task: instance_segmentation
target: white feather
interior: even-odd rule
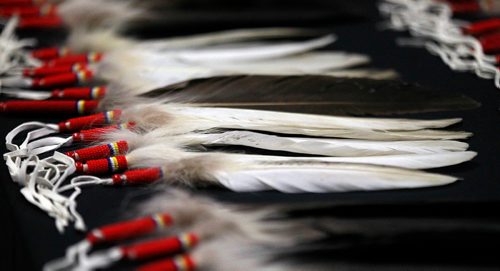
[[[210,48],[195,50],[188,49],[165,52],[160,52],[132,49],[108,52],[105,58],[96,68],[96,76],[111,83],[119,83],[131,86],[134,90],[130,95],[139,95],[152,89],[185,81],[198,78],[205,78],[214,76],[246,74],[287,75],[312,74],[321,74],[333,69],[348,67],[364,63],[370,60],[362,55],[339,53],[313,53],[301,54],[326,45],[334,39],[330,36],[303,42],[240,47],[232,45],[232,49]],[[96,38],[105,38],[97,36]]]
[[[221,76],[245,74],[252,75],[298,75],[311,74],[322,75],[332,73],[332,70],[349,67],[362,64],[368,62],[368,58],[362,55],[341,53],[325,53],[312,52],[303,54],[275,59],[269,59],[257,61],[242,61],[237,63],[213,61],[214,62],[197,62],[191,63],[177,60],[172,57],[153,54],[143,58],[138,56],[145,54],[135,54],[133,58],[121,53],[117,55],[112,54],[101,64],[97,74],[102,78],[110,82],[118,82],[123,83],[124,78],[128,81],[134,81],[129,84],[138,84],[147,85],[149,88],[141,88],[133,92],[134,95],[138,95],[148,90],[198,78],[206,78],[216,76]],[[153,63],[146,59],[155,59]]]
[[[347,157],[374,157],[376,161],[378,156],[393,156],[379,161],[393,165],[398,158],[403,158],[402,154],[433,154],[453,152],[460,152],[459,157],[466,159],[471,153],[461,153],[468,148],[468,144],[463,142],[442,140],[410,141],[388,141],[356,140],[317,138],[306,138],[284,137],[245,131],[233,131],[217,134],[198,134],[194,133],[171,136],[168,127],[141,134],[125,130],[116,131],[105,134],[99,144],[114,142],[121,140],[127,141],[130,150],[140,149],[149,145],[162,144],[170,144],[171,148],[190,147],[198,145],[234,145],[245,146],[263,149],[315,155]],[[432,157],[420,156],[409,157],[411,159],[425,159]]]
[[[452,177],[432,174],[400,168],[380,166],[381,165],[391,165],[411,167],[428,167],[429,163],[438,164],[455,163],[464,158],[470,159],[476,154],[472,152],[449,153],[433,155],[408,155],[372,157],[336,158],[326,157],[318,158],[262,156],[220,153],[196,153],[184,152],[174,148],[169,144],[157,144],[133,150],[127,157],[131,167],[150,167],[161,166],[163,170],[163,177],[169,183],[181,183],[192,186],[202,186],[218,184],[235,191],[257,191],[275,189],[279,191],[290,193],[295,192],[323,192],[401,188],[408,188],[446,184],[457,180]]]
[[[339,117],[255,110],[220,108],[203,108],[180,106],[171,104],[162,106],[130,107],[123,115],[125,121],[133,121],[142,129],[146,130],[161,129],[160,133],[167,135],[174,135],[197,131],[208,130],[216,128],[264,131],[285,134],[295,134],[312,136],[378,140],[394,140],[459,139],[468,137],[472,134],[464,132],[428,130],[424,128],[434,128],[445,127],[460,121],[459,119],[424,120]]]
[[[192,145],[199,144],[208,146],[211,145],[237,145],[269,150],[329,156],[369,156],[382,155],[405,154],[426,154],[455,151],[463,151],[468,148],[468,144],[463,142],[442,140],[410,141],[382,141],[335,139],[286,137],[270,135],[247,131],[231,131],[227,132],[214,134],[190,134],[180,135],[178,140],[183,141],[183,145]],[[151,137],[156,137],[156,141],[169,141],[168,137],[155,136],[154,132],[150,135],[138,135],[140,142],[155,142]]]
[[[299,28],[269,28],[247,29],[240,29],[198,34],[187,36],[144,41],[136,40],[119,35],[114,28],[86,29],[88,28],[77,27],[72,30],[65,45],[75,51],[94,51],[107,52],[134,48],[140,51],[164,51],[183,50],[203,47],[213,45],[224,44],[252,40],[271,38],[279,38],[301,36],[312,31]]]
[[[311,30],[299,28],[285,28],[255,28],[243,29],[227,30],[215,32],[199,34],[182,37],[176,37],[150,41],[146,41],[138,43],[137,46],[142,49],[160,51],[181,49],[196,48],[219,44],[225,44],[253,40],[272,38],[301,36],[310,32]]]
[[[302,74],[323,74],[330,70],[347,68],[368,63],[371,60],[366,56],[358,54],[351,54],[343,52],[309,52],[302,54],[289,56],[276,59],[261,61],[254,61],[233,63],[219,62],[211,62],[203,63],[203,66],[211,67],[217,70],[226,71],[231,71],[235,73],[262,74],[275,75]]]
[[[333,163],[354,163],[375,165],[388,166],[412,169],[426,169],[444,167],[459,164],[473,159],[478,153],[469,151],[463,151],[459,152],[452,152],[425,154],[406,154],[360,157],[298,157],[278,156],[230,154],[227,157],[242,164],[254,165],[252,164],[275,166],[285,166],[318,164]]]
[[[443,128],[460,122],[461,118],[455,118],[431,120],[403,119],[376,118],[356,117],[347,117],[316,115],[310,114],[290,113],[260,110],[208,107],[180,106],[164,105],[174,112],[189,116],[195,116],[200,120],[245,124],[250,124],[271,123],[282,126],[308,128],[325,129],[344,129],[348,128],[357,129],[389,130],[400,131],[412,131],[431,128]]]
[[[324,47],[334,42],[336,38],[334,35],[328,35],[323,37],[302,42],[292,42],[280,44],[275,44],[260,46],[255,46],[229,49],[231,48],[189,50],[188,52],[177,51],[175,57],[183,61],[197,62],[230,61],[253,61],[261,59],[267,59],[285,57],[285,56],[298,54]]]
[[[132,57],[141,61],[139,63],[134,63],[133,67],[138,65],[147,66],[169,65],[186,66],[193,66],[193,64],[216,65],[231,65],[230,62],[249,62],[283,58],[309,52],[327,45],[331,43],[334,39],[332,35],[301,42],[277,43],[265,44],[241,45],[235,44],[221,48],[215,47],[211,48],[189,49],[177,50],[161,52],[135,49],[122,50],[108,53],[107,58],[110,63],[125,63]],[[336,59],[344,59],[351,56],[343,54],[335,54]],[[362,57],[357,54],[356,62],[366,61],[366,57]]]
[[[351,164],[338,164],[325,169],[320,167],[316,168],[300,168],[294,167],[274,169],[272,168],[267,169],[249,170],[230,172],[218,172],[214,173],[214,177],[225,187],[231,190],[239,192],[251,192],[267,190],[275,190],[287,193],[298,193],[311,192],[315,193],[380,190],[424,187],[444,185],[451,183],[458,179],[454,177],[403,169]]]

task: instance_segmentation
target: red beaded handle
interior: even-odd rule
[[[85,69],[80,71],[60,74],[48,76],[40,78],[34,78],[32,81],[32,87],[37,88],[43,88],[59,86],[64,85],[70,85],[75,84],[81,82],[85,82],[92,78],[94,74],[89,70]]]
[[[116,174],[112,176],[113,183],[114,185],[125,184],[146,184],[154,182],[162,178],[163,174],[161,168],[146,168],[142,169],[138,169],[125,171],[123,174]]]
[[[500,49],[500,33],[496,33],[492,34],[486,35],[485,36],[479,39],[482,48],[485,53],[489,53],[497,51]]]
[[[74,118],[69,119],[58,124],[59,128],[59,132],[68,132],[79,131],[84,128],[100,126],[106,125],[118,121],[121,115],[122,110],[113,110],[82,117]]]
[[[33,17],[21,18],[19,22],[18,28],[55,28],[63,26],[63,22],[61,18],[57,16],[40,16],[36,17]]]
[[[195,246],[198,242],[198,238],[194,233],[189,233],[178,236],[163,238],[122,247],[121,250],[123,255],[126,259],[133,260],[141,260],[161,255],[170,254],[179,252],[187,250]]]
[[[72,73],[77,72],[86,68],[85,64],[76,63],[78,64],[69,65],[49,66],[45,65],[35,68],[28,68],[23,70],[23,76],[35,77],[51,75],[57,74],[68,73]]]
[[[93,100],[100,99],[104,97],[106,93],[106,87],[102,86],[96,87],[86,87],[68,88],[56,90],[53,90],[51,94],[51,98],[56,99],[82,99]]]
[[[193,271],[196,269],[196,265],[194,261],[191,256],[186,254],[184,255],[180,255],[175,257],[171,259],[163,260],[156,261],[139,267],[136,271]]]
[[[484,33],[493,31],[500,30],[500,19],[498,18],[493,18],[491,19],[483,20],[476,22],[470,24],[464,28],[464,32],[471,35],[479,35],[484,34]]]
[[[25,17],[48,16],[53,16],[57,14],[57,8],[55,5],[49,4],[45,4],[47,5],[37,6],[30,6],[22,7],[24,6],[7,7],[0,9],[0,16],[8,17],[12,16],[17,15],[21,17]]]
[[[89,160],[84,163],[80,162],[75,162],[76,172],[83,173],[93,175],[98,175],[115,172],[127,169],[128,165],[126,156],[120,155],[116,156],[107,158],[93,160]]]
[[[73,151],[68,152],[64,153],[77,161],[85,161],[98,159],[105,158],[113,156],[126,154],[128,151],[128,143],[125,141],[119,141],[113,143],[91,147],[81,149]]]
[[[41,60],[46,60],[58,58],[66,55],[70,53],[70,52],[67,48],[47,47],[48,48],[43,48],[35,50],[32,51],[31,54],[33,57]]]
[[[454,3],[448,3],[450,6],[453,13],[472,13],[479,12],[481,7],[477,1],[471,1],[473,2]]]
[[[103,134],[114,131],[114,130],[123,129],[129,129],[133,127],[135,123],[124,123],[126,124],[114,125],[100,128],[96,128],[87,130],[83,130],[79,132],[72,135],[73,141],[74,142],[88,142],[95,141],[101,138]]]
[[[111,242],[144,235],[169,226],[174,222],[172,216],[166,213],[162,213],[155,215],[132,220],[123,222],[116,223],[104,226],[94,230],[88,234],[87,233],[86,239],[93,245],[99,244],[105,242]]]
[[[44,64],[51,66],[62,65],[63,65],[79,63],[93,63],[98,62],[102,59],[103,55],[104,54],[93,52],[92,53],[84,54],[69,54],[49,61]]]
[[[0,0],[0,6],[6,6],[10,5],[14,6],[31,5],[37,5],[42,4],[46,2],[45,0]]]
[[[13,100],[0,103],[0,112],[11,113],[26,113],[49,114],[57,113],[60,114],[74,114],[76,113],[82,115],[88,114],[93,112],[97,109],[98,105],[98,101],[89,101],[85,100],[73,101],[56,101],[52,100],[34,101],[21,101]]]

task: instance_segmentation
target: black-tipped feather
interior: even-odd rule
[[[194,80],[154,90],[148,95],[168,95],[181,102],[190,102],[208,106],[243,108],[332,115],[384,115],[461,110],[471,109],[479,107],[480,103],[464,95],[430,90],[421,86],[393,80],[381,80],[350,78],[341,78],[326,76],[228,76]]]

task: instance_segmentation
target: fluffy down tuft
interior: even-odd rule
[[[130,20],[142,16],[144,11],[133,6],[131,1],[108,0],[102,1],[76,0],[70,0],[68,1],[64,1],[59,7],[60,13],[65,23],[72,28],[77,28],[96,29],[101,28],[118,29]]]

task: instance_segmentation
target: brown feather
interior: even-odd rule
[[[208,106],[242,108],[331,115],[385,115],[473,109],[479,107],[480,103],[464,95],[430,90],[418,85],[405,83],[393,80],[380,80],[353,78],[341,78],[326,76],[226,76],[193,80],[151,91],[148,96],[166,95],[175,102],[194,103],[200,106]]]

